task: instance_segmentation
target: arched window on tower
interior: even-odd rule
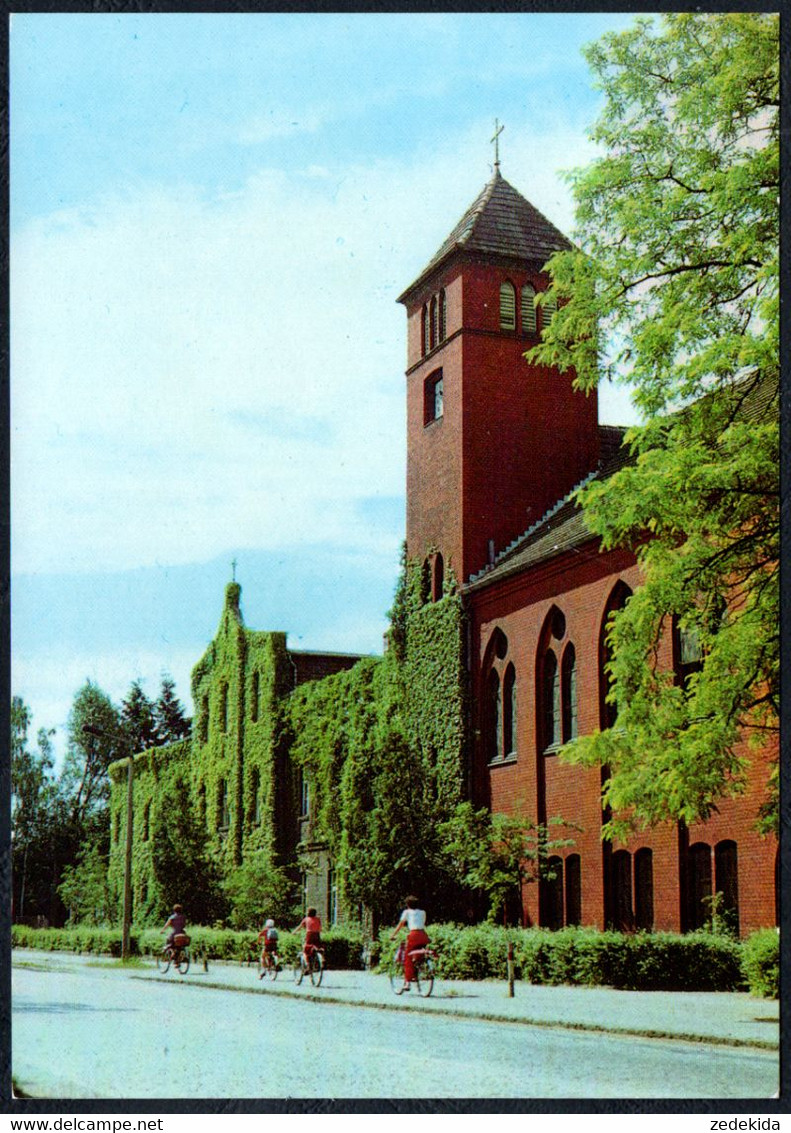
[[[438,311],[437,296],[431,298],[429,310],[430,320],[430,348],[432,349],[437,345],[439,338]]]
[[[503,752],[505,757],[514,755],[516,751],[516,685],[515,670],[513,664],[509,663],[506,669],[503,684]]]
[[[424,304],[421,315],[421,339],[422,353],[424,356],[429,353],[430,347],[430,323],[427,305]]]
[[[500,328],[504,330],[514,330],[516,325],[516,312],[515,291],[513,286],[510,282],[506,281],[500,285]]]
[[[545,750],[559,746],[561,741],[560,675],[558,669],[557,659],[553,650],[549,648],[544,656],[542,676],[543,724],[543,745]]]
[[[253,825],[259,825],[261,821],[261,778],[259,768],[254,768],[251,777],[251,798],[250,817]]]
[[[424,425],[427,426],[433,422],[442,419],[444,412],[444,390],[443,373],[441,369],[433,372],[424,380]]]
[[[440,343],[445,340],[447,331],[447,304],[446,293],[443,288],[439,293],[439,331],[438,340]]]
[[[501,685],[499,675],[496,670],[492,669],[489,674],[487,685],[487,718],[486,725],[487,757],[490,763],[500,758],[502,750],[501,739],[502,717]]]
[[[562,663],[561,697],[562,701],[562,742],[566,744],[577,737],[577,689],[576,656],[573,644],[569,643],[564,651]]]
[[[542,329],[548,327],[553,317],[557,310],[557,300],[554,292],[550,291],[545,293],[545,297],[542,306]]]
[[[523,333],[531,335],[535,335],[537,330],[537,317],[535,305],[535,289],[531,284],[527,284],[521,288],[521,328]]]

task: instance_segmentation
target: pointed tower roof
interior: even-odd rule
[[[499,165],[495,165],[494,175],[477,198],[467,210],[419,276],[399,297],[398,302],[405,302],[420,284],[452,255],[457,252],[464,252],[537,262],[542,266],[554,252],[570,248],[572,244],[562,233],[511,185],[500,174]]]

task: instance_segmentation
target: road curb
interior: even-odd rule
[[[238,987],[232,984],[201,980],[200,986],[213,990],[231,991],[238,994],[259,995],[271,994],[290,999],[352,1007],[390,1011],[423,1011],[439,1017],[574,1031],[584,1033],[680,1042],[775,1052],[779,1051],[779,1042],[685,1032],[610,1026],[590,1023],[527,1017],[515,1017],[490,1011],[455,1010],[434,1006],[428,1007],[426,1000],[400,1000],[392,1003],[349,998],[330,993],[326,994],[310,990],[298,991],[287,986],[277,986],[271,982],[263,986]],[[146,975],[139,974],[129,978],[174,983],[170,976]],[[186,984],[185,976],[178,981]]]

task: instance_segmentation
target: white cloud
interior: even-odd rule
[[[12,252],[12,450],[13,568],[19,572],[115,570],[141,564],[199,561],[234,547],[342,540],[364,548],[370,533],[354,515],[353,500],[373,494],[392,496],[403,492],[405,451],[403,385],[405,318],[394,298],[422,268],[490,174],[481,151],[490,123],[483,118],[460,136],[447,138],[440,152],[416,154],[408,166],[386,161],[354,169],[260,170],[241,191],[208,200],[189,188],[146,188],[33,222],[15,236]],[[588,145],[574,132],[533,136],[516,124],[502,172],[562,229],[571,226],[570,198],[553,171]]]

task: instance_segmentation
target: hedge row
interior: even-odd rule
[[[625,934],[570,928],[555,932],[540,929],[522,930],[485,925],[462,929],[449,925],[431,925],[431,942],[438,952],[438,976],[448,979],[506,978],[508,943],[513,945],[515,978],[531,983],[606,986],[626,990],[727,991],[748,988],[754,995],[777,995],[777,979],[771,980],[771,955],[779,966],[779,940],[774,930],[759,934],[742,943],[730,937],[699,932],[682,935],[667,933]],[[381,933],[374,956],[384,970],[390,966],[395,946],[389,939],[389,932]],[[752,942],[759,936],[767,937],[760,953]]]
[[[742,943],[730,937],[699,932],[682,935],[666,933],[625,934],[571,928],[556,932],[539,929],[521,930],[489,925],[462,928],[451,924],[431,925],[430,936],[438,955],[438,975],[445,979],[506,979],[508,943],[513,945],[515,978],[536,984],[561,984],[603,986],[629,990],[728,991],[748,988],[754,996],[779,997],[779,934],[773,929],[759,931]],[[119,929],[97,928],[41,929],[12,926],[12,947],[121,955],[121,935]],[[251,963],[257,959],[257,933],[190,927],[192,957]],[[362,967],[364,942],[359,930],[339,929],[323,933],[328,967],[337,969]],[[368,962],[384,971],[390,966],[396,946],[385,929],[366,950]],[[130,939],[132,954],[153,956],[163,945],[163,935],[155,929],[133,930]],[[301,942],[297,934],[280,932],[279,954],[286,965],[295,959]]]
[[[12,947],[67,952],[101,954],[121,957],[121,930],[116,928],[84,927],[53,929],[35,929],[15,924],[12,928]],[[255,931],[240,931],[189,926],[192,958],[255,963],[260,952]],[[328,966],[338,969],[362,967],[362,935],[354,930],[332,930],[322,934]],[[135,956],[153,956],[163,948],[165,937],[159,929],[133,929],[130,933],[130,953]],[[298,934],[281,931],[278,952],[287,965],[296,959],[302,941]]]

